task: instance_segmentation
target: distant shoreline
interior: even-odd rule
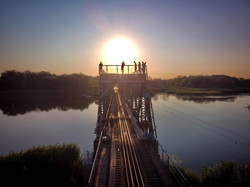
[[[198,96],[222,96],[235,95],[246,94],[250,94],[250,87],[236,88],[232,89],[232,88],[202,88],[180,87],[175,87],[161,88],[149,87],[149,92],[153,94],[165,93],[168,94],[177,95]],[[86,93],[80,90],[59,90],[61,89],[56,90],[50,89],[46,90],[42,89],[41,90],[29,89],[12,89],[10,90],[0,90],[0,95],[1,99],[12,97],[23,97],[21,96],[29,97],[29,94],[30,95],[34,96],[31,98],[38,97],[54,97],[61,96],[61,97],[66,95],[69,96],[69,95],[73,96],[89,98],[94,98],[98,97],[96,93]]]
[[[163,93],[171,94],[176,95],[184,95],[203,96],[222,96],[233,95],[246,94],[250,94],[250,88],[233,88],[235,89],[227,88],[222,88],[224,89],[218,88],[200,88],[182,87],[170,87],[166,88],[149,88],[149,91],[154,94]]]
[[[44,99],[49,98],[58,97],[73,96],[89,98],[94,98],[95,94],[87,93],[80,90],[63,90],[57,89],[59,90],[51,89],[42,89],[38,90],[34,89],[11,89],[9,90],[0,90],[0,99],[2,99],[5,97],[17,97],[15,98],[22,97],[26,97],[30,99],[34,99],[35,97],[39,97],[39,98],[43,97]],[[32,97],[29,96],[33,95],[32,96]]]

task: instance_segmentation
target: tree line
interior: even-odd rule
[[[208,76],[201,75],[197,76],[179,76],[175,78],[166,80],[167,79],[153,79],[149,80],[149,86],[152,87],[159,87],[163,88],[172,87],[181,87],[202,88],[247,88],[245,87],[250,88],[250,79],[247,79],[232,77],[224,75],[214,75]]]
[[[69,74],[57,75],[42,71],[43,72],[31,72],[29,71],[21,72],[13,70],[2,72],[0,79],[0,90],[72,90],[76,90],[85,92],[89,93],[93,93],[98,86],[98,77],[89,76],[82,74]],[[250,79],[237,78],[224,75],[214,75],[208,76],[200,75],[198,76],[179,76],[175,78],[171,79],[149,79],[148,84],[149,88],[163,88],[178,87],[201,88],[232,88],[230,89],[239,88],[250,88]]]
[[[88,76],[80,73],[81,74],[68,74],[58,75],[52,74],[48,72],[43,71],[41,72],[31,72],[29,71],[21,72],[13,70],[9,70],[11,71],[6,71],[1,74],[0,81],[0,90],[70,90],[74,90],[83,91],[89,93],[93,92],[94,88],[94,87],[97,83],[97,77]]]

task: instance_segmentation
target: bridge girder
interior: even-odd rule
[[[134,116],[137,120],[138,126],[144,130],[145,132],[150,134],[156,137],[157,136],[155,128],[154,114],[153,111],[150,94],[147,87],[147,66],[145,65],[145,72],[136,72],[130,71],[134,68],[130,66],[127,68],[130,69],[127,73],[118,73],[118,64],[116,67],[117,73],[109,73],[109,65],[103,65],[103,69],[99,71],[99,99],[98,112],[97,127],[101,127],[105,120],[106,113],[108,109],[108,105],[110,98],[114,91],[114,87],[117,86],[122,97],[126,102],[130,108]]]

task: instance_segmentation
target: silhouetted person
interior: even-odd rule
[[[141,74],[141,64],[139,60],[138,65],[138,70]]]
[[[99,67],[99,72],[102,72],[102,68],[103,66],[102,62],[100,62]]]
[[[135,61],[134,62],[135,67],[134,68],[136,73],[137,71],[137,65]]]
[[[142,71],[144,75],[145,72],[145,64],[142,60]]]
[[[124,73],[124,69],[125,63],[126,62],[122,61],[121,68],[122,73]]]

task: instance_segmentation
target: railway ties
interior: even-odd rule
[[[147,72],[147,66],[144,72],[135,71],[120,72],[119,65],[103,65],[99,72],[99,95],[100,93],[98,108],[97,125],[95,133],[97,134],[94,144],[95,152],[95,157],[92,166],[90,176],[88,182],[90,187],[94,186],[117,187],[151,187],[166,186],[170,187],[174,186],[174,182],[170,175],[167,167],[162,162],[158,154],[158,142],[155,128],[155,124],[151,99],[147,86],[148,77]],[[109,153],[108,159],[105,159],[102,149],[105,148]],[[149,139],[144,139],[147,134],[150,135]],[[93,182],[99,180],[98,184]],[[129,66],[125,66],[129,70]],[[133,71],[134,66],[131,66]]]
[[[116,112],[112,113],[113,120],[111,124],[108,123],[104,131],[109,131],[110,136],[110,143],[103,143],[102,145],[110,145],[110,157],[109,164],[108,171],[103,173],[99,172],[97,178],[101,178],[102,176],[106,176],[108,178],[105,183],[99,183],[103,186],[116,187],[147,187],[174,186],[170,183],[165,180],[173,180],[167,177],[166,168],[164,169],[157,152],[154,146],[152,146],[152,141],[148,139],[143,139],[139,138],[135,131],[130,117],[127,110],[125,113],[126,107],[124,107],[118,92],[114,98],[116,100],[115,105],[118,106]],[[104,163],[100,163],[102,164],[97,165],[104,165]],[[101,157],[98,159],[101,160]]]
[[[122,107],[122,103],[119,95],[117,95],[117,101],[120,107],[118,111],[119,125],[120,134],[121,150],[121,156],[123,165],[124,175],[124,185],[133,187],[134,186],[140,186],[144,187],[145,185],[144,179],[142,175],[141,167],[140,167],[136,152],[135,144],[132,138],[131,132],[128,126],[128,123],[126,119],[125,113]]]
[[[147,149],[144,145],[143,146],[144,142],[140,141],[138,146],[137,147],[138,151],[140,155],[140,159],[142,163],[144,168],[144,172],[146,173],[149,185],[152,187],[162,187],[163,185],[159,176],[159,175],[156,170],[151,158],[150,157]]]
[[[122,162],[121,155],[120,146],[119,144],[116,148],[117,152],[116,150],[116,166],[115,170],[116,176],[115,175],[116,181],[115,180],[116,185],[115,186],[119,187],[123,187],[124,185],[124,174],[123,170],[124,166]]]

